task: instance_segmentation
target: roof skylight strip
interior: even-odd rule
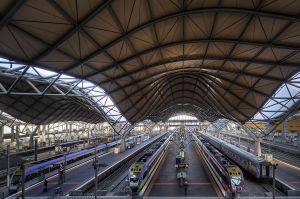
[[[39,79],[39,80],[43,79],[49,82],[49,83],[53,82],[54,85],[61,85],[72,90],[76,89],[82,92],[82,94],[90,99],[101,107],[103,113],[107,113],[107,116],[113,121],[127,122],[127,120],[121,113],[108,94],[99,86],[91,82],[73,77],[69,75],[61,74],[34,66],[30,66],[30,68],[25,72],[24,77]],[[25,69],[24,65],[16,63],[0,57],[0,68],[7,69],[3,71],[8,73],[20,75]],[[70,94],[67,91],[66,95]],[[115,112],[111,115],[110,112]],[[113,108],[110,107],[113,106]]]
[[[271,120],[281,116],[283,114],[290,109],[293,105],[299,101],[300,89],[300,83],[297,82],[300,77],[300,72],[298,72],[285,83],[283,83],[280,87],[274,94],[264,105],[261,110],[256,113],[251,120],[253,121],[262,120]],[[270,112],[271,107],[276,107],[277,110],[271,111]],[[262,114],[264,115],[262,118]],[[284,98],[286,99],[281,99]]]

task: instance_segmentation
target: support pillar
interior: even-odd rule
[[[260,157],[261,155],[261,138],[257,138],[255,141],[255,155]]]
[[[20,149],[19,135],[19,126],[14,127],[16,128],[15,131],[16,147],[17,151]]]
[[[286,121],[283,121],[282,123],[282,127],[281,136],[283,141],[287,140],[286,139]]]
[[[34,141],[34,161],[37,161],[38,159],[38,141],[36,138]]]
[[[41,141],[43,144],[44,146],[46,142],[46,135],[45,134],[46,128],[44,124],[42,127],[41,137]]]
[[[72,123],[70,123],[69,126],[69,139],[72,140],[73,140],[72,129],[73,131],[72,127]],[[77,130],[77,134],[79,137],[79,133]]]
[[[15,138],[15,127],[13,126],[11,126],[11,142],[14,142]]]
[[[33,149],[34,147],[34,138],[33,140],[34,136],[38,130],[39,128],[39,126],[36,126],[36,127],[31,133],[29,137],[29,148]]]
[[[68,123],[65,123],[65,131],[64,135],[63,140],[66,142],[69,135],[69,127]]]
[[[120,151],[121,152],[127,151],[126,150],[126,143],[125,138],[123,135],[121,138]]]
[[[90,132],[93,130],[89,129],[88,128],[87,134],[88,146],[90,143]]]
[[[168,125],[166,123],[164,127],[165,127],[165,132],[169,131],[168,130]]]
[[[50,138],[50,126],[48,125],[46,126],[45,127],[45,132],[47,135],[48,142],[48,146],[50,146],[51,143]]]
[[[3,142],[4,130],[4,124],[1,124],[0,127],[0,145],[3,146]]]
[[[275,130],[271,133],[271,137],[270,135],[272,141],[274,141],[275,135],[276,134]]]

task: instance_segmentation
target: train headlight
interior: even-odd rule
[[[236,189],[236,188],[235,184],[232,184],[231,186],[234,192]]]

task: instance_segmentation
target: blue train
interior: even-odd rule
[[[272,172],[273,167],[271,163],[263,159],[258,157],[253,154],[233,145],[213,136],[212,136],[205,134],[201,134],[202,138],[207,141],[224,154],[236,163],[248,173],[254,177],[258,180],[266,179],[267,178],[271,178]]]
[[[95,152],[96,151],[98,152],[112,148],[120,144],[121,140],[116,140],[118,141],[114,141],[98,145],[98,146],[87,148],[77,152],[71,153],[65,156],[63,156],[46,161],[31,165],[25,165],[25,181],[42,175],[42,174],[55,170],[59,168],[59,164],[64,163],[65,158],[67,162],[74,161],[78,159],[82,159],[89,156]],[[21,187],[22,172],[19,167],[12,175],[9,189],[10,193],[13,193],[19,191]],[[141,137],[141,135],[136,135],[138,136],[133,136],[126,139],[127,143],[133,140],[138,137]]]
[[[140,191],[143,187],[145,183],[149,173],[155,164],[157,160],[157,154],[164,150],[167,145],[165,141],[167,140],[163,137],[160,141],[147,150],[145,154],[132,165],[129,171],[128,175],[129,185],[131,190],[133,194],[135,194]]]

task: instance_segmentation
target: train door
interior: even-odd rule
[[[260,172],[261,174],[260,178],[265,178],[267,175],[267,166],[265,165],[261,165],[261,172]]]
[[[272,165],[262,164],[260,166],[260,171],[261,175],[260,178],[271,178],[272,176],[273,167]]]

